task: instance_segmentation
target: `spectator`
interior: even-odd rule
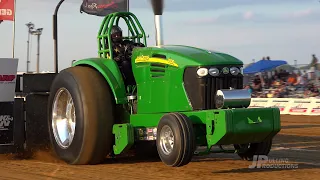
[[[257,74],[254,79],[253,82],[253,87],[252,87],[254,91],[261,91],[263,86],[264,82],[260,75]]]
[[[297,80],[293,85],[297,88],[302,88],[306,86],[307,81],[307,77],[303,75],[302,76],[300,72],[296,75],[298,75]]]
[[[277,96],[279,98],[284,98],[288,96],[288,91],[285,85],[284,84],[280,86]]]
[[[278,88],[281,84],[282,86],[283,81],[277,76],[274,76],[274,79],[272,85],[273,87]]]
[[[282,81],[286,81],[287,77],[288,79],[289,73],[282,69],[281,69],[279,73],[278,74],[278,78],[282,80]]]
[[[319,96],[319,91],[317,87],[313,84],[309,84],[308,83],[307,88],[304,94],[305,96],[305,98],[310,97],[315,97]]]
[[[248,90],[251,95],[252,93],[252,89],[250,85],[247,85],[243,88]]]
[[[315,54],[312,55],[312,60],[310,64],[310,67],[311,79],[315,79],[316,77],[314,76],[318,73],[317,69],[318,70],[317,68],[318,64],[318,60]]]
[[[265,88],[269,88],[271,86],[272,82],[271,78],[268,77],[268,75],[264,75],[263,78],[264,86]]]
[[[297,74],[293,73],[294,74],[289,75],[289,77],[287,81],[287,85],[291,86],[295,84],[297,81]]]
[[[318,60],[315,54],[312,55],[312,60],[310,65],[312,66],[310,67],[316,68],[317,66]]]
[[[308,74],[306,70],[304,70],[302,76],[308,78]]]
[[[249,92],[252,92],[252,97],[269,98],[288,98],[286,97],[302,98],[315,97],[320,98],[320,66],[317,58],[313,53],[312,57],[312,61],[309,65],[310,69],[296,72],[289,73],[288,71],[282,69],[278,71],[268,72],[268,74],[257,73],[252,80],[252,84],[243,86],[244,88],[249,90]],[[265,56],[267,57],[263,57],[264,60],[270,60],[270,56]]]

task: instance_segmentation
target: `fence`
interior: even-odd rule
[[[299,115],[303,115],[316,116],[320,115],[320,99],[310,98],[305,99],[287,98],[252,98],[251,101],[249,108],[273,107],[278,107],[279,109],[281,114]]]

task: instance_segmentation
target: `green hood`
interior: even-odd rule
[[[179,45],[165,45],[160,47],[162,48],[160,49],[164,49],[168,55],[168,57],[173,59],[177,61],[179,65],[243,65],[242,61],[234,57],[224,53],[209,51],[207,50],[194,47]],[[178,61],[177,60],[181,58],[178,58],[175,56],[179,56],[189,60],[190,61]]]

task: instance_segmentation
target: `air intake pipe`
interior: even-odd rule
[[[164,3],[163,0],[151,0],[151,2],[154,14],[155,27],[156,33],[156,45],[159,46],[163,45],[163,41],[162,26],[162,21],[163,7]]]

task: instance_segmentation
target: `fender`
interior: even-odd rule
[[[73,63],[72,66],[90,66],[100,72],[104,77],[108,83],[113,93],[116,103],[117,104],[123,104],[127,103],[126,93],[125,88],[124,82],[119,68],[115,61],[110,59],[102,58],[91,58],[89,59],[85,59],[79,60]]]

